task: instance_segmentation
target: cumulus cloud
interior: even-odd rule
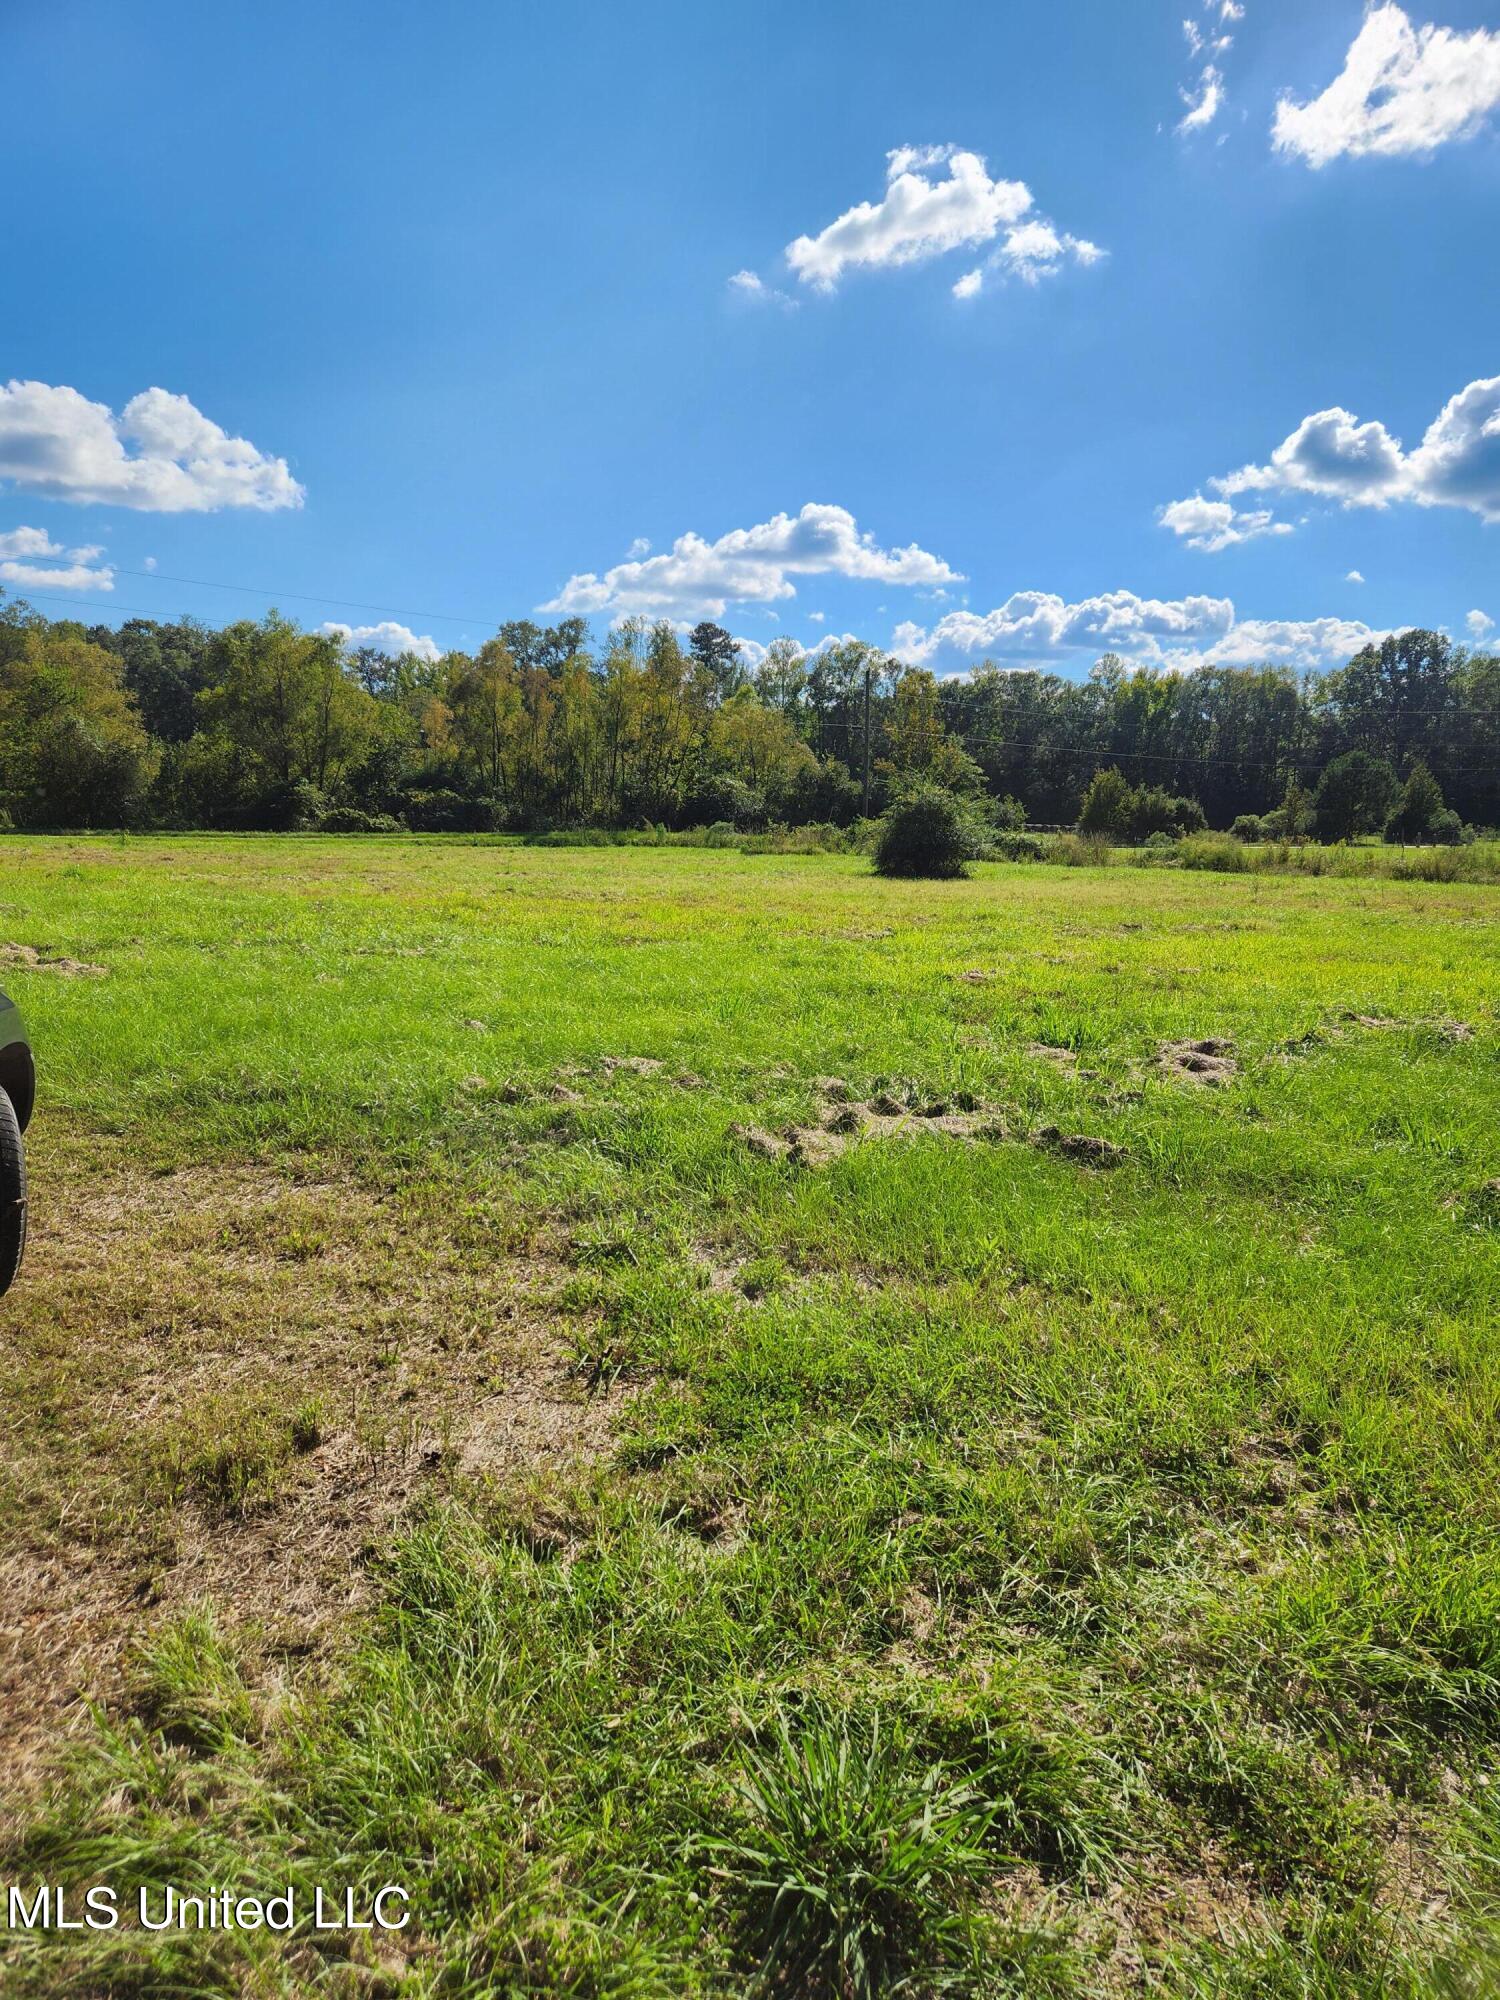
[[[779,513],[766,523],[730,532],[712,543],[691,532],[679,538],[669,552],[621,563],[602,574],[575,574],[540,611],[584,616],[597,614],[721,618],[729,605],[766,605],[795,596],[794,575],[827,575],[899,585],[929,586],[963,580],[944,560],[913,545],[888,551],[878,546],[871,534],[859,531],[853,516],[843,507],[809,502],[795,517]]]
[[[1233,622],[1233,604],[1227,599],[1196,597],[1173,601],[1145,599],[1123,590],[1072,603],[1052,593],[1020,592],[988,615],[966,610],[949,612],[928,630],[909,622],[897,627],[892,648],[911,664],[926,665],[937,659],[1045,660],[1067,657],[1089,648],[1127,652],[1146,644],[1156,647],[1163,641],[1189,642],[1223,635]]]
[[[365,648],[372,649],[395,659],[408,654],[428,662],[434,662],[442,657],[443,649],[429,636],[416,634],[402,624],[391,621],[357,627],[335,621],[326,621],[322,627],[324,633],[340,638],[351,650]]]
[[[1336,407],[1309,415],[1273,452],[1267,464],[1249,464],[1209,483],[1227,502],[1248,492],[1308,495],[1336,501],[1347,508],[1366,506],[1382,509],[1396,502],[1464,508],[1487,521],[1500,521],[1500,377],[1477,380],[1452,397],[1429,426],[1420,445],[1409,453],[1381,421],[1362,422],[1345,408]],[[1160,519],[1180,534],[1196,508],[1213,505],[1197,497],[1162,508]],[[1198,541],[1196,547],[1228,546],[1223,542]]]
[[[743,269],[732,274],[728,281],[731,293],[741,300],[751,304],[773,306],[785,310],[797,310],[798,301],[780,290],[767,285],[755,271]]]
[[[233,437],[197,410],[187,398],[153,387],[132,398],[119,416],[70,387],[14,379],[0,389],[0,481],[8,480],[21,490],[80,503],[94,503],[165,512],[204,512],[230,507],[269,510],[302,505],[304,490],[293,478],[284,459],[268,457],[246,439]]]
[[[922,262],[962,247],[972,248],[1005,237],[992,263],[1033,279],[1056,272],[1068,256],[1092,263],[1102,254],[1094,245],[1061,233],[1034,212],[1034,197],[1024,182],[991,179],[983,155],[946,144],[932,147],[898,147],[887,155],[887,187],[880,201],[857,203],[815,236],[801,236],[788,246],[785,257],[801,282],[830,293],[850,268],[889,268]],[[1047,231],[1052,243],[1046,257],[1035,253],[1038,237],[1011,244],[1023,222],[1031,229]],[[981,288],[972,273],[954,291],[969,298]]]
[[[907,663],[957,672],[985,658],[1013,666],[1053,666],[1090,653],[1115,652],[1136,664],[1191,669],[1205,665],[1240,665],[1273,662],[1304,668],[1339,663],[1384,634],[1362,623],[1329,617],[1305,622],[1238,620],[1232,600],[1197,596],[1178,600],[1144,599],[1129,591],[1118,591],[1073,603],[1050,593],[1021,592],[991,613],[951,612],[930,629],[903,623],[894,634],[892,650]]]
[[[1500,103],[1500,32],[1479,28],[1468,34],[1433,25],[1416,27],[1398,4],[1373,6],[1349,49],[1342,72],[1321,95],[1303,104],[1286,95],[1278,101],[1273,126],[1274,145],[1318,168],[1341,156],[1428,154],[1446,142],[1472,136]]]
[[[1160,510],[1159,521],[1195,549],[1214,552],[1267,535],[1285,535],[1292,532],[1291,525],[1276,521],[1270,510],[1239,511],[1227,500],[1213,501],[1200,494],[1168,504]]]
[[[1071,259],[1087,267],[1096,263],[1106,254],[1092,242],[1057,230],[1049,221],[1033,219],[1011,228],[989,260],[992,268],[1010,272],[1033,285],[1045,277],[1055,276],[1065,261]]]
[[[53,542],[46,531],[28,526],[20,526],[12,530],[0,533],[0,559],[9,559],[31,557],[56,557],[65,554],[63,548]]]
[[[955,299],[964,300],[978,295],[982,289],[984,278],[983,267],[978,267],[964,274],[953,284],[952,291]]]
[[[89,589],[108,591],[113,588],[113,569],[91,567],[104,552],[98,545],[66,548],[54,542],[45,530],[23,525],[0,533],[0,585],[40,592],[48,588],[66,591]]]
[[[1346,576],[1345,581],[1353,584],[1362,585],[1366,582],[1364,575],[1357,569],[1351,569]]]
[[[1495,629],[1495,620],[1482,611],[1475,608],[1467,614],[1466,623],[1469,634],[1474,640],[1483,642]]]
[[[40,593],[47,591],[113,590],[114,572],[108,568],[97,569],[77,561],[64,567],[44,567],[24,562],[0,560],[0,585]]]

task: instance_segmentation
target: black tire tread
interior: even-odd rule
[[[0,1296],[7,1292],[21,1267],[27,1236],[27,1181],[23,1141],[14,1107],[8,1094],[0,1088]]]

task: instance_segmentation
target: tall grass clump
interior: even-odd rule
[[[1053,857],[1065,867],[1102,867],[1110,865],[1113,858],[1113,843],[1108,835],[1096,832],[1063,834],[1057,840],[1053,849]]]
[[[971,1991],[984,1938],[976,1901],[995,1864],[986,1842],[994,1812],[974,1785],[950,1780],[940,1765],[914,1769],[875,1723],[859,1734],[846,1722],[819,1717],[795,1730],[784,1722],[770,1751],[750,1756],[740,1786],[750,1825],[738,1840],[715,1843],[717,1855],[742,1903],[744,1939],[758,1956],[760,1989],[831,2000],[882,2000],[902,1992]]]

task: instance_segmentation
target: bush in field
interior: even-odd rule
[[[1229,829],[1231,838],[1246,844],[1258,844],[1268,837],[1267,821],[1261,816],[1247,812],[1235,818]]]
[[[971,805],[938,785],[915,784],[900,794],[881,820],[875,850],[875,869],[881,875],[902,877],[953,878],[965,874],[967,863],[983,855],[987,845]]]
[[[940,1766],[919,1769],[873,1728],[860,1736],[831,1721],[815,1720],[794,1736],[784,1727],[772,1751],[751,1757],[740,1790],[750,1823],[742,1839],[714,1843],[731,1890],[741,1903],[742,1934],[759,1961],[761,1989],[823,2000],[879,2000],[891,1994],[949,1988],[977,1967],[982,1933],[977,1900],[995,1865],[986,1843],[994,1811],[973,1785],[953,1782]]]

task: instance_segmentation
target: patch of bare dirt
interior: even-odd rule
[[[303,1168],[221,1164],[157,1173],[125,1143],[40,1125],[31,1145],[33,1231],[24,1273],[0,1309],[0,1786],[27,1790],[53,1762],[88,1701],[118,1691],[122,1657],[142,1627],[206,1596],[254,1644],[288,1656],[313,1651],[370,1594],[369,1569],[413,1499],[455,1477],[563,1465],[606,1449],[623,1392],[590,1395],[574,1377],[552,1313],[566,1271],[545,1244],[507,1239],[516,1219],[407,1189],[381,1189]]]
[[[66,978],[102,978],[108,976],[108,967],[76,960],[65,956],[48,954],[28,945],[0,941],[0,964],[21,967]]]
[[[1223,1038],[1207,1038],[1199,1041],[1176,1041],[1163,1044],[1159,1051],[1159,1064],[1163,1072],[1173,1079],[1209,1088],[1221,1087],[1233,1081],[1239,1071],[1232,1053],[1233,1043]]]
[[[905,1098],[885,1089],[864,1102],[851,1100],[841,1079],[821,1079],[822,1117],[814,1125],[790,1125],[778,1134],[759,1126],[736,1123],[730,1127],[730,1136],[761,1157],[813,1168],[827,1164],[856,1143],[931,1135],[972,1143],[997,1143],[1015,1139],[1095,1167],[1115,1166],[1125,1158],[1125,1150],[1113,1142],[1083,1134],[1064,1134],[1051,1125],[1030,1133],[1012,1133],[998,1107],[982,1105],[966,1093],[950,1099],[926,1098],[913,1090]]]
[[[1117,1143],[1094,1135],[1064,1133],[1055,1125],[1041,1127],[1033,1136],[1032,1142],[1043,1149],[1053,1151],[1080,1164],[1108,1170],[1122,1164],[1126,1157],[1126,1149]]]
[[[1076,1068],[1078,1059],[1075,1051],[1069,1048],[1034,1042],[1027,1046],[1027,1054],[1034,1059],[1047,1062],[1060,1070],[1072,1073]]]
[[[1346,1012],[1340,1018],[1346,1024],[1369,1031],[1388,1031],[1426,1029],[1435,1033],[1443,1039],[1457,1044],[1470,1042],[1476,1037],[1473,1025],[1457,1019],[1435,1018],[1406,1019]]]

